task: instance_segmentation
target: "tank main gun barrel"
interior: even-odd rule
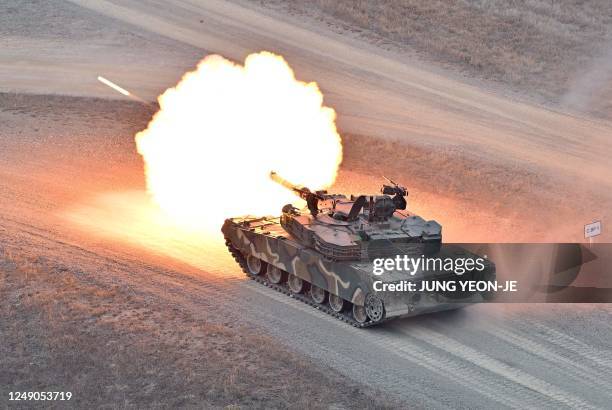
[[[270,171],[270,178],[275,182],[292,191],[301,198],[308,201],[308,198],[313,196],[321,200],[327,199],[318,193],[310,191],[307,187],[299,186],[293,184],[283,178],[273,171]]]
[[[270,174],[270,178],[275,182],[287,188],[288,189],[293,190],[295,191],[298,187],[292,184],[288,181],[279,176],[275,171],[271,171]]]
[[[319,200],[324,200],[328,199],[326,196],[319,192],[313,192],[309,189],[305,187],[299,186],[292,184],[288,181],[279,176],[276,172],[272,171],[270,173],[270,178],[275,182],[294,192],[298,196],[302,199],[306,201],[308,209],[309,209],[314,218],[319,213],[318,204]]]

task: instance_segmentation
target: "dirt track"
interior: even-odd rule
[[[2,240],[7,247],[77,269],[84,267],[89,281],[124,285],[163,306],[177,306],[190,313],[240,323],[279,338],[286,345],[333,368],[349,378],[395,394],[417,407],[605,407],[611,399],[612,362],[608,306],[539,306],[536,313],[532,306],[476,306],[461,312],[393,323],[371,331],[360,331],[335,322],[311,308],[245,280],[217,242],[169,235],[151,224],[154,219],[137,219],[145,207],[141,165],[132,145],[131,134],[146,123],[147,113],[135,104],[101,100],[11,95],[3,98],[0,164]],[[346,42],[330,33],[315,33],[272,17],[222,2],[173,2],[173,12],[167,12],[168,1],[143,9],[135,2],[76,2],[89,8],[66,5],[59,7],[90,23],[88,42],[77,42],[74,23],[65,22],[64,47],[49,47],[54,41],[26,27],[8,38],[9,47],[0,53],[1,91],[116,97],[94,79],[101,73],[146,98],[152,98],[207,52],[218,52],[238,60],[251,51],[266,49],[283,53],[301,78],[319,81],[329,104],[338,109],[340,129],[362,135],[399,138],[421,150],[445,154],[461,168],[473,161],[483,165],[497,163],[507,171],[491,175],[493,186],[513,178],[512,166],[538,178],[533,191],[546,190],[545,200],[567,200],[568,181],[581,180],[580,193],[604,192],[594,204],[579,209],[579,218],[592,213],[605,218],[609,212],[610,167],[603,162],[611,154],[611,125],[556,113],[482,92],[359,43]],[[446,206],[459,204],[463,209],[447,211],[449,221],[469,211],[475,220],[456,224],[452,232],[454,239],[474,224],[483,239],[495,216],[462,199],[462,192],[485,198],[484,188],[465,181],[447,195],[411,174],[403,175],[419,184],[415,206],[431,211],[433,217]],[[372,187],[375,179],[357,165],[342,169],[339,187]],[[534,204],[524,212],[554,220],[546,205]],[[503,223],[504,233],[524,228],[517,213]],[[579,227],[557,230],[558,239],[575,238]],[[564,210],[575,224],[581,222],[572,211]],[[346,164],[358,164],[358,157],[350,157]],[[547,238],[539,230],[537,240]]]

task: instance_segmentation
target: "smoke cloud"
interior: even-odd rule
[[[612,83],[612,44],[606,48],[604,53],[593,61],[584,71],[577,75],[572,84],[569,91],[564,95],[561,102],[563,106],[582,112],[587,112],[601,108],[596,106],[599,99],[607,88],[609,90]]]
[[[194,71],[186,73],[178,84],[164,92],[158,99],[160,108],[145,129],[136,135],[136,146],[144,161],[148,191],[161,208],[178,221],[194,226],[210,226],[218,230],[224,218],[228,216],[278,214],[283,204],[296,201],[292,194],[269,179],[269,173],[273,170],[287,180],[318,190],[333,184],[342,156],[341,141],[336,129],[334,110],[323,105],[323,96],[316,83],[298,81],[288,63],[280,56],[267,52],[248,55],[242,66],[217,55],[211,55],[202,60]]]

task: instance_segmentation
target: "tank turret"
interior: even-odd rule
[[[348,198],[340,194],[330,194],[326,191],[313,192],[307,188],[292,184],[273,172],[269,175],[276,182],[293,191],[301,198],[306,200],[309,213],[296,208],[289,204],[284,207],[280,222],[282,227],[300,242],[319,251],[323,257],[332,260],[368,260],[393,254],[415,254],[430,253],[438,248],[441,238],[441,226],[435,221],[427,221],[406,211],[407,189],[389,180],[393,185],[383,185],[380,195],[352,195]]]

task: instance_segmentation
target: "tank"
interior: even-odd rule
[[[449,281],[495,280],[495,268],[493,263],[483,258],[481,269],[466,270],[461,276],[443,269],[415,269],[411,272],[401,269],[393,269],[375,273],[375,265],[385,258],[439,258],[444,261],[480,257],[456,245],[442,244],[442,226],[433,220],[427,220],[406,210],[408,190],[388,178],[378,195],[348,195],[309,190],[308,188],[294,185],[272,172],[270,177],[306,201],[306,207],[299,209],[290,204],[285,205],[280,216],[253,217],[245,216],[225,219],[222,230],[228,249],[248,277],[264,285],[295,298],[357,327],[373,326],[390,319],[459,308],[486,300],[488,295],[476,291],[472,292],[438,286],[434,289],[420,290],[424,281],[431,286]],[[411,291],[406,291],[406,286],[414,286]]]

